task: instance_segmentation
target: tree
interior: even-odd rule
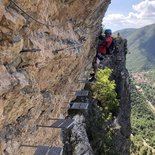
[[[116,86],[115,82],[114,80],[110,81],[109,78],[111,76],[112,70],[106,67],[105,69],[102,69],[98,71],[97,76],[97,81],[93,84],[92,88],[93,92],[93,97],[98,100],[99,104],[100,102],[100,107],[101,107],[104,113],[106,119],[109,116],[110,112],[114,111],[114,110],[118,111],[117,110],[119,103],[117,99],[117,94],[115,90]]]

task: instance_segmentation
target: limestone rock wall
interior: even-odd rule
[[[96,44],[96,37],[103,17],[110,2],[110,0],[89,0],[85,1],[81,0],[16,0],[0,0],[0,154],[5,155],[29,155],[33,153],[35,149],[25,148],[19,148],[21,144],[43,145],[54,146],[61,146],[60,135],[60,130],[56,129],[45,129],[36,127],[38,124],[49,125],[52,123],[52,118],[64,118],[67,114],[67,109],[65,109],[70,100],[74,99],[76,97],[70,92],[83,88],[83,84],[79,84],[77,81],[84,72],[85,67],[90,63],[95,52]]]

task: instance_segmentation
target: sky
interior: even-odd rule
[[[155,0],[111,0],[111,4],[110,4],[103,20],[103,25],[105,25],[105,28],[110,28],[114,31],[126,28],[138,28],[151,24],[155,23]]]

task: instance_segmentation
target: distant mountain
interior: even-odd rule
[[[132,29],[125,29],[115,32],[117,33],[119,32],[122,37],[127,39],[128,41],[128,47],[130,54],[127,55],[127,68],[132,71],[136,71],[147,70],[153,68],[155,68],[155,24],[151,24],[153,25],[146,26],[142,28],[136,29],[130,28]]]

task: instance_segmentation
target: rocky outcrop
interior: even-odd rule
[[[64,155],[83,155],[81,154],[94,155],[114,154],[123,155],[130,155],[130,135],[131,131],[130,118],[130,113],[131,108],[130,101],[130,93],[129,76],[126,67],[127,39],[123,39],[120,37],[115,38],[116,46],[114,53],[111,55],[106,55],[102,63],[102,67],[107,66],[113,70],[111,80],[115,80],[116,84],[117,97],[119,101],[119,108],[112,111],[114,117],[108,121],[103,118],[103,112],[98,105],[98,101],[91,98],[91,93],[89,97],[80,98],[76,98],[75,102],[89,102],[89,109],[85,111],[69,111],[69,117],[71,117],[75,120],[75,124],[72,130],[64,134],[64,144],[65,148],[64,151]],[[91,84],[86,84],[85,89],[89,89]]]
[[[18,147],[22,144],[57,146],[62,146],[60,139],[60,130],[56,129],[45,129],[36,127],[38,124],[49,125],[52,123],[52,118],[64,118],[67,114],[67,106],[70,100],[74,99],[76,97],[70,93],[84,87],[84,84],[77,83],[77,81],[84,72],[85,67],[92,61],[92,58],[95,53],[96,43],[96,36],[99,31],[102,19],[111,0],[82,1],[84,0],[46,0],[42,1],[26,0],[1,0],[0,3],[0,84],[0,150],[0,154],[5,155],[17,155],[15,154],[26,155],[31,154],[35,150],[31,148],[26,148]]]
[[[117,91],[120,102],[119,112],[115,121],[115,126],[120,126],[120,130],[116,130],[114,138],[114,144],[116,147],[117,152],[118,152],[123,155],[130,155],[130,139],[131,129],[130,118],[131,110],[130,95],[130,91],[129,74],[126,68],[126,63],[127,45],[127,40],[123,39],[123,41],[120,37],[118,44],[119,51],[117,55],[116,54],[116,59],[112,59],[117,63],[115,63],[114,72],[113,78],[115,79],[117,87]]]
[[[76,145],[70,140],[71,145],[73,150],[76,149],[76,146],[80,146],[82,153],[85,152],[93,150],[90,154],[90,151],[88,154],[102,155],[107,154],[112,154],[129,155],[130,153],[130,135],[131,131],[130,118],[131,109],[130,100],[130,94],[129,75],[126,66],[127,43],[126,39],[121,39],[123,38],[119,37],[115,39],[116,43],[116,47],[114,53],[111,55],[106,55],[102,63],[103,69],[106,65],[107,66],[113,70],[111,78],[113,80],[115,80],[116,84],[116,90],[118,95],[118,99],[120,104],[119,109],[115,109],[113,112],[113,119],[109,121],[105,121],[102,116],[103,114],[98,105],[98,102],[92,99],[88,101],[90,104],[88,112],[83,115],[80,116],[83,117],[83,122],[79,124],[78,130],[80,130],[80,137],[78,134],[71,134],[72,139],[79,139],[76,141]],[[83,141],[84,143],[86,139],[86,143],[84,144],[79,140],[82,135],[84,137]],[[90,143],[92,148],[87,149]],[[78,128],[74,127],[72,132],[74,133],[74,130]],[[87,132],[87,134],[85,134],[85,129]],[[87,136],[89,140],[88,142],[87,140]],[[74,114],[76,115],[78,119],[78,115]],[[85,126],[85,128],[82,127]]]
[[[113,139],[113,144],[118,154],[127,155],[131,154],[130,153],[130,135],[131,131],[130,116],[131,112],[130,95],[130,91],[129,74],[126,68],[126,64],[127,44],[127,40],[120,37],[119,36],[116,40],[116,43],[117,47],[115,53],[111,58],[108,58],[107,65],[108,66],[113,69],[112,79],[114,79],[116,83],[116,90],[120,104],[118,112],[116,112],[116,117],[113,123],[115,131],[115,133]]]
[[[118,98],[120,105],[118,110],[113,111],[113,114],[115,117],[112,122],[108,122],[109,126],[111,126],[111,135],[110,135],[112,139],[109,146],[107,148],[111,150],[110,152],[114,154],[127,155],[131,154],[130,153],[130,135],[131,131],[130,116],[131,111],[130,98],[130,93],[129,76],[128,72],[126,68],[126,64],[127,44],[127,40],[120,37],[119,37],[115,39],[116,45],[115,51],[112,55],[106,56],[102,63],[103,63],[103,67],[106,66],[112,69],[113,70],[111,79],[116,81],[116,91],[118,95]],[[105,154],[102,152],[106,150],[100,146],[104,146],[102,144],[106,143],[106,136],[105,136],[107,132],[106,126],[104,124],[104,120],[102,120],[102,113],[101,113],[99,108],[94,105],[91,110],[90,109],[89,115],[94,117],[88,117],[88,126],[89,136],[91,140],[91,143],[96,155]],[[92,132],[95,131],[97,132]]]
[[[71,143],[73,147],[74,145],[73,149],[73,153],[71,154],[78,155],[86,154],[90,155],[94,155],[94,153],[91,146],[87,135],[86,128],[86,121],[83,115],[76,115],[73,117],[75,121],[75,124],[72,130],[71,131]]]

